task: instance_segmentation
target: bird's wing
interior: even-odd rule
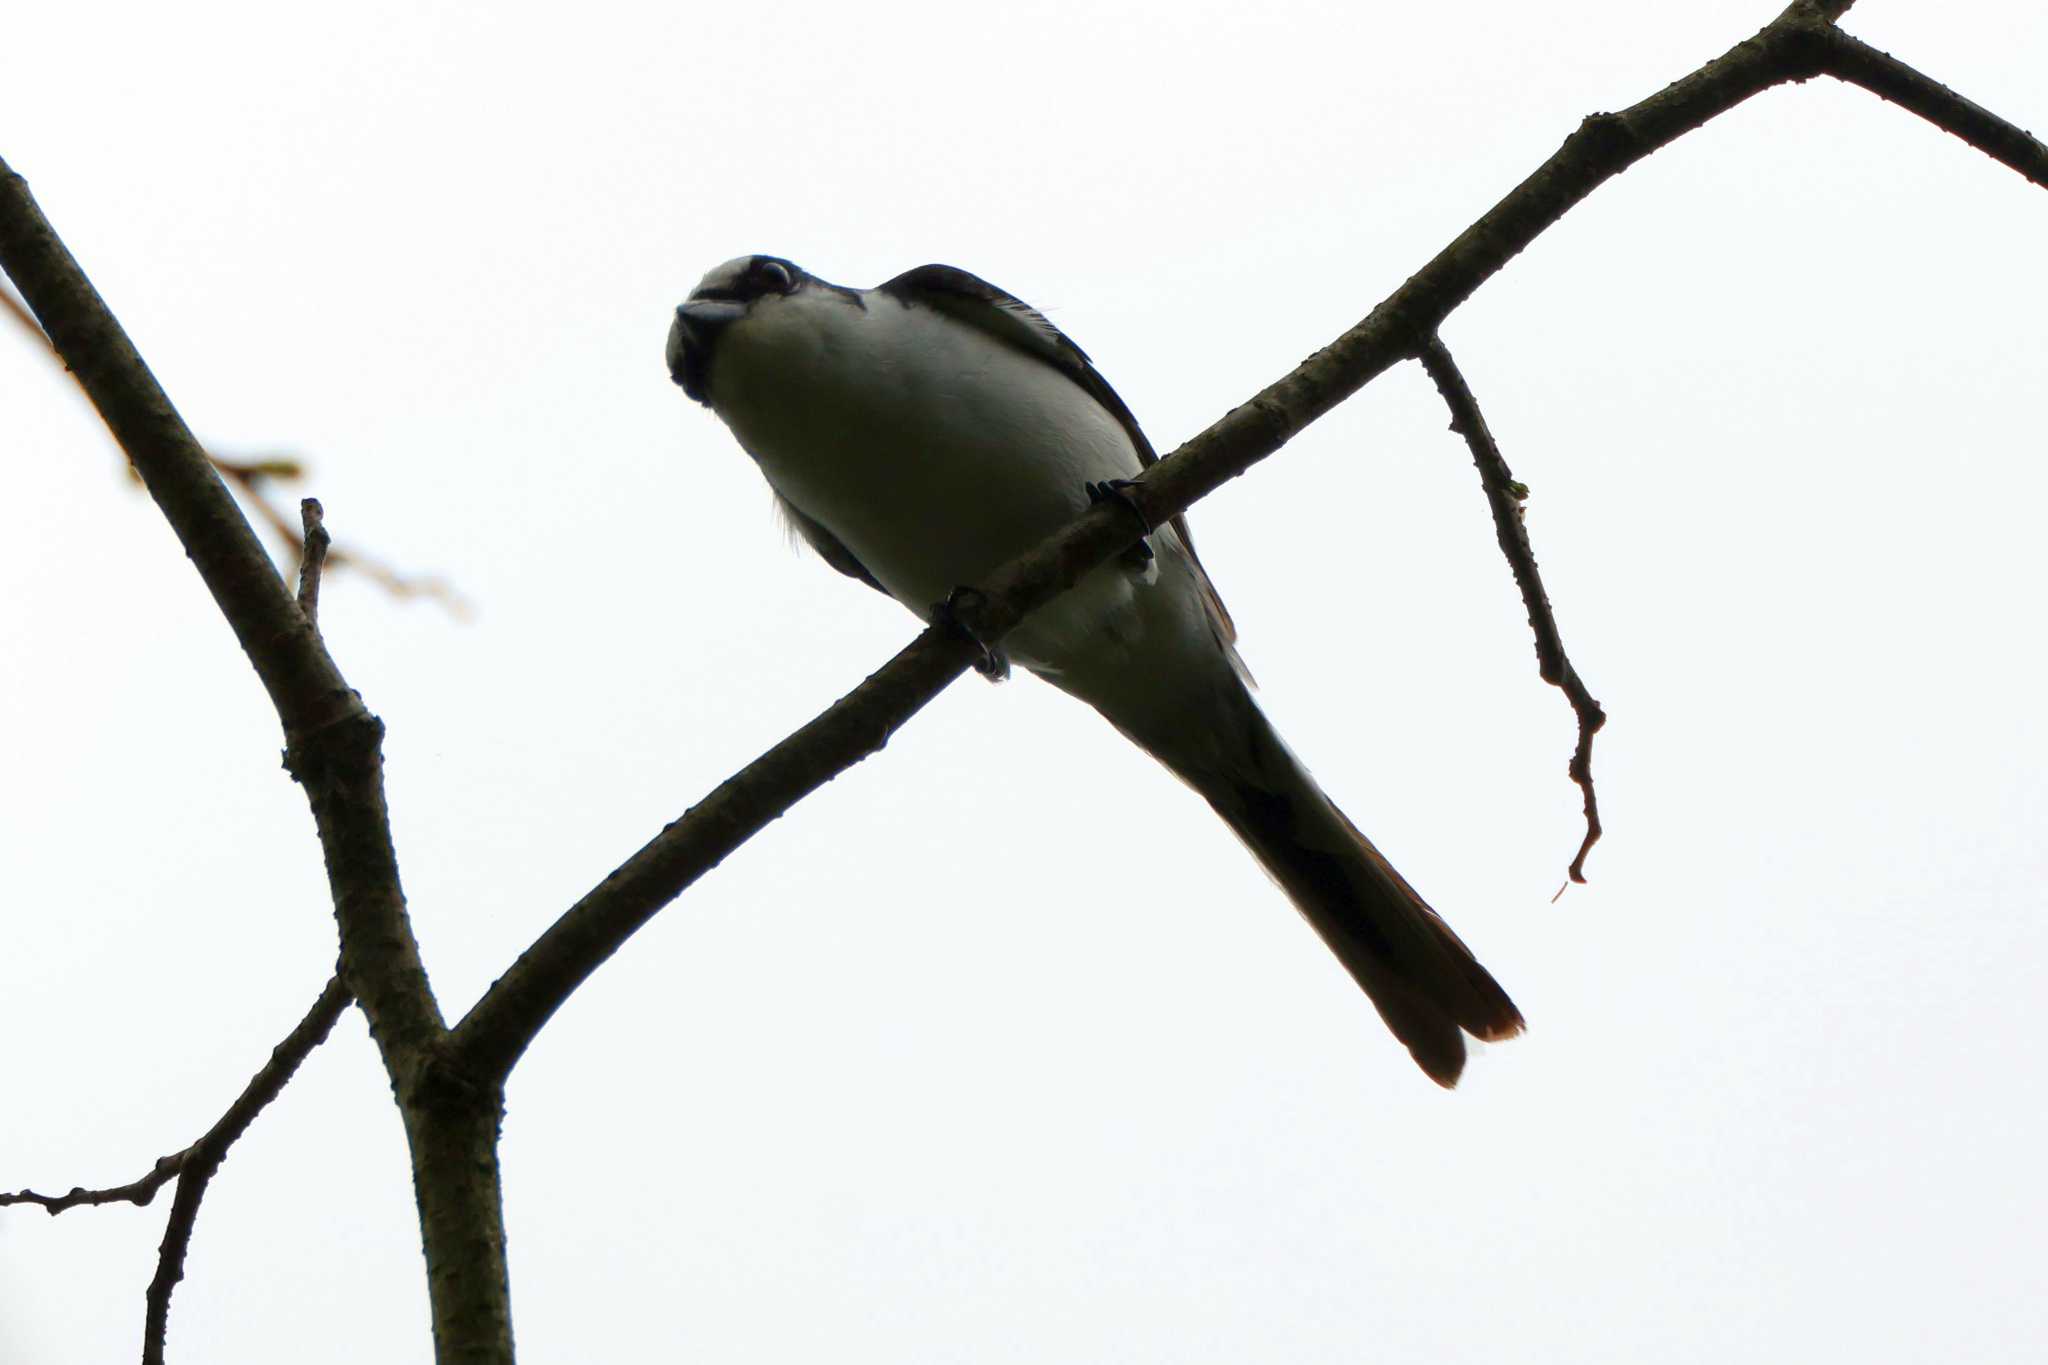
[[[1038,310],[968,271],[933,263],[903,273],[879,286],[877,291],[904,303],[931,308],[1057,368],[1091,397],[1123,427],[1144,467],[1154,465],[1159,457],[1126,404],[1095,368],[1086,354]],[[1171,523],[1188,555],[1221,639],[1227,647],[1237,639],[1234,624],[1196,555],[1185,517],[1177,514]]]
[[[775,497],[778,508],[790,527],[832,567],[841,573],[865,583],[886,596],[890,594],[841,541],[820,523],[802,513],[795,505],[777,493]]]

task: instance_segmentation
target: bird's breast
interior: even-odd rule
[[[900,600],[919,612],[1058,529],[1087,506],[1086,483],[1137,475],[1141,462],[1121,425],[1062,371],[943,314],[873,295],[863,305],[842,295],[807,293],[765,301],[721,338],[709,385],[713,405],[780,494],[835,535]]]

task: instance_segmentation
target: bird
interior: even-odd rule
[[[754,253],[714,267],[676,309],[665,349],[670,376],[689,398],[713,411],[764,475],[789,526],[833,568],[889,596],[929,622],[945,617],[951,597],[1139,477],[1158,457],[1133,415],[1082,350],[1036,309],[966,270],[932,263],[863,290],[830,283],[777,256]],[[1013,661],[1090,706],[1203,798],[1247,847],[1356,982],[1424,1073],[1449,1089],[1466,1065],[1466,1036],[1497,1042],[1523,1031],[1522,1014],[1462,941],[1322,790],[1255,703],[1231,618],[1197,557],[1184,516],[1176,516],[1022,621],[983,663],[996,676]]]

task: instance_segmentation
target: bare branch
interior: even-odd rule
[[[2037,184],[2048,188],[2048,147],[2026,132],[1887,54],[1842,31],[1829,28],[1822,58],[1823,68],[1828,75],[1863,88],[1924,118]]]
[[[266,1106],[278,1096],[311,1051],[325,1041],[352,997],[338,974],[331,978],[300,1023],[273,1049],[272,1054],[219,1121],[179,1157],[181,1165],[165,1234],[160,1246],[157,1270],[147,1291],[143,1359],[146,1365],[162,1365],[171,1293],[182,1277],[187,1252],[205,1190],[230,1148]]]
[[[326,562],[331,539],[323,524],[323,508],[317,499],[308,497],[301,501],[303,547],[296,600],[307,621],[317,629],[318,597],[323,569]]]
[[[60,356],[78,378],[174,530],[258,674],[284,726],[287,768],[305,789],[320,838],[340,937],[342,976],[363,1007],[397,1095],[411,1146],[437,1347],[445,1358],[511,1362],[512,1348],[497,1140],[503,1087],[473,1084],[444,1063],[446,1026],[431,989],[407,913],[390,832],[380,749],[382,725],[347,684],[318,633],[300,609],[215,469],[112,315],[40,211],[22,178],[0,161],[0,260]]]
[[[74,372],[171,524],[262,681],[284,725],[289,766],[307,789],[322,835],[343,941],[344,969],[376,1027],[380,1043],[421,1048],[444,1033],[405,913],[385,814],[378,746],[381,727],[343,677],[319,636],[302,613],[206,455],[119,325],[41,213],[22,178],[0,161],[0,260],[65,363]]]
[[[453,1050],[477,1074],[504,1076],[559,1005],[634,932],[681,892],[802,798],[885,745],[891,734],[982,656],[982,649],[966,633],[933,626],[829,709],[746,766],[660,833],[561,916],[499,979],[453,1031]],[[1089,533],[1082,552],[1105,558],[1126,546],[1131,538],[1125,512],[1104,505],[1074,525]]]
[[[0,1207],[19,1205],[41,1205],[52,1217],[73,1208],[126,1202],[139,1206],[147,1206],[162,1186],[178,1175],[190,1153],[189,1149],[158,1159],[149,1174],[127,1185],[92,1190],[76,1187],[66,1194],[58,1196],[45,1195],[26,1189],[10,1193],[0,1192]]]
[[[300,529],[285,513],[271,498],[273,484],[295,482],[305,478],[305,466],[290,456],[264,456],[249,460],[235,460],[209,451],[213,465],[278,538],[294,561],[303,557],[306,546]],[[392,597],[403,599],[433,600],[457,620],[472,620],[476,609],[442,577],[408,575],[355,547],[336,545],[330,548],[326,562],[330,567],[345,568],[369,578]]]
[[[182,1277],[185,1258],[205,1189],[230,1149],[267,1105],[280,1094],[306,1057],[325,1040],[352,998],[338,975],[330,979],[304,1017],[273,1050],[271,1056],[218,1121],[187,1149],[158,1160],[149,1174],[129,1185],[93,1191],[76,1188],[65,1196],[44,1196],[28,1190],[0,1195],[0,1205],[38,1204],[53,1216],[70,1208],[121,1202],[147,1206],[162,1186],[175,1179],[177,1184],[156,1271],[146,1297],[144,1365],[161,1365],[171,1291]]]
[[[1537,564],[1524,519],[1526,487],[1515,480],[1486,422],[1472,391],[1441,338],[1431,335],[1419,357],[1451,413],[1450,429],[1465,439],[1480,474],[1495,525],[1497,541],[1508,562],[1522,596],[1535,639],[1541,678],[1564,691],[1577,719],[1577,741],[1568,772],[1582,792],[1586,832],[1567,872],[1571,880],[1584,883],[1583,864],[1602,833],[1591,767],[1592,740],[1607,718],[1568,659]]]

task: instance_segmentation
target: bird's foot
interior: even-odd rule
[[[1133,481],[1124,479],[1103,480],[1084,484],[1091,505],[1113,500],[1126,508],[1143,528],[1143,535],[1148,537],[1155,529],[1126,490],[1134,486]],[[1155,553],[1148,540],[1142,538],[1120,556],[1125,567],[1135,572],[1144,570],[1154,559]]]
[[[931,610],[932,621],[968,638],[980,649],[980,656],[972,666],[991,683],[1006,681],[1010,673],[1010,661],[1000,646],[990,645],[962,619],[962,612],[971,614],[979,608],[986,599],[978,589],[963,586],[954,588],[945,600],[934,605]]]

